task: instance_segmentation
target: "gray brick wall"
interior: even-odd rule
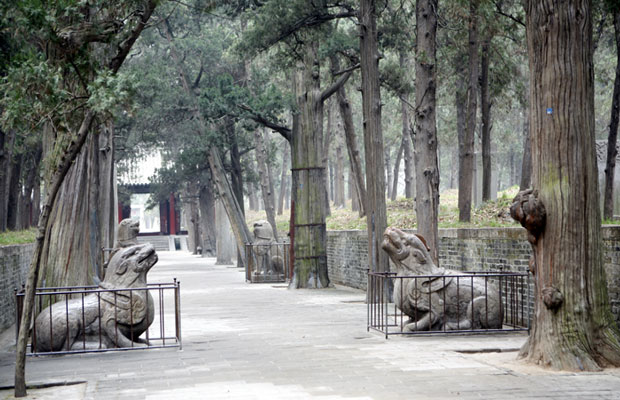
[[[4,246],[0,246],[0,332],[10,327],[15,321],[15,300],[14,289],[19,288],[25,282],[27,273],[34,249],[34,244],[25,244],[27,245]]]
[[[524,228],[509,228],[451,229],[440,229],[440,263],[442,267],[465,271],[488,271],[527,272],[531,249]],[[327,247],[329,276],[333,283],[366,290],[366,272],[368,267],[366,231],[328,231],[328,240]],[[607,276],[609,297],[613,314],[620,325],[620,226],[607,226],[602,228],[603,250],[603,261]],[[530,294],[533,288],[533,283],[530,288]],[[533,303],[530,298],[530,308]]]

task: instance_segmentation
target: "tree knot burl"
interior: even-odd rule
[[[538,190],[528,189],[518,193],[513,200],[510,210],[511,217],[520,223],[528,232],[528,241],[534,246],[537,242],[538,238],[544,229],[546,220],[546,211],[543,203],[538,198]]]
[[[556,288],[551,286],[547,286],[542,289],[542,298],[546,308],[553,311],[557,311],[561,306],[563,304],[564,298],[563,294]]]

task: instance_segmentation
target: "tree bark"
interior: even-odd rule
[[[409,100],[407,95],[403,95],[403,100],[401,100],[402,131],[403,139],[403,147],[404,153],[403,157],[404,161],[405,181],[405,198],[414,198],[415,194],[415,186],[414,163],[413,153],[411,145],[411,131],[409,117],[408,104],[405,102]]]
[[[530,70],[530,124],[532,139],[533,185],[546,212],[546,219],[535,225],[528,225],[535,258],[535,319],[529,338],[520,352],[528,361],[555,369],[595,371],[604,366],[620,366],[620,336],[609,307],[606,280],[603,265],[595,142],[594,93],[591,2],[584,0],[563,1],[555,0],[528,0],[526,4],[528,49]],[[526,219],[537,215],[527,212]]]
[[[355,192],[356,196],[353,204],[357,204],[360,218],[366,215],[365,202],[366,196],[366,187],[359,149],[357,143],[357,141],[350,102],[347,97],[345,88],[343,85],[336,93],[341,118],[343,125],[348,153],[350,162],[350,170],[353,177],[356,188]],[[333,54],[330,58],[332,73],[340,70],[340,64],[337,56]],[[354,207],[353,211],[357,211]]]
[[[614,206],[613,197],[616,159],[617,155],[617,148],[616,148],[618,129],[618,125],[620,110],[620,7],[615,6],[619,8],[613,14],[613,19],[617,57],[617,61],[614,83],[608,139],[607,148],[607,157],[605,171],[604,203],[603,214],[604,219],[609,220],[613,218],[614,212]]]
[[[333,136],[333,122],[332,103],[329,99],[327,102],[327,127],[325,137],[323,140],[323,144],[322,161],[325,173],[325,185],[326,189],[325,194],[325,215],[326,217],[331,215],[330,198],[330,194],[331,190],[326,190],[331,187],[330,177],[328,173],[329,163],[329,152]],[[333,198],[333,193],[331,197]]]
[[[216,200],[215,210],[217,229],[216,252],[217,254],[216,265],[233,265],[233,259],[237,253],[235,246],[234,234],[233,234],[229,220],[224,206],[220,200]]]
[[[296,288],[326,288],[329,284],[327,265],[325,213],[325,169],[321,155],[323,148],[322,136],[323,122],[323,100],[321,95],[319,78],[318,43],[313,39],[309,39],[305,44],[304,58],[301,70],[297,72],[295,93],[299,112],[299,131],[293,133],[291,142],[292,188],[292,202],[295,206],[293,216],[294,228],[294,276],[290,286]]]
[[[288,174],[289,166],[290,150],[288,145],[286,145],[283,151],[282,160],[282,169],[280,183],[280,190],[278,200],[278,208],[277,215],[283,215],[284,201],[288,183]]]
[[[491,159],[491,111],[492,103],[490,99],[489,88],[489,63],[490,55],[489,50],[491,38],[489,34],[481,43],[481,61],[480,84],[481,114],[481,118],[482,126],[481,130],[482,154],[482,201],[487,201],[491,200],[491,178],[492,174]]]
[[[432,258],[437,266],[439,262],[438,218],[439,202],[439,177],[437,147],[436,114],[436,64],[437,0],[418,0],[416,4],[417,37],[416,54],[416,75],[415,90],[416,100],[414,148],[414,153],[416,177],[416,211],[418,232],[426,239]]]
[[[393,182],[391,190],[391,194],[390,198],[393,202],[396,200],[398,191],[398,185],[400,165],[402,157],[404,151],[405,141],[404,136],[401,141],[394,165],[393,174]]]
[[[458,195],[459,221],[464,222],[470,222],[471,218],[473,173],[474,165],[474,146],[476,122],[477,100],[478,74],[479,59],[478,54],[479,43],[478,40],[478,10],[479,0],[470,0],[469,33],[468,32],[469,40],[468,54],[469,58],[468,67],[468,86],[466,96],[466,114],[465,129],[463,137],[459,144],[460,155],[459,156],[459,190]]]
[[[523,135],[523,155],[521,172],[520,187],[521,191],[525,190],[531,186],[532,166],[531,136],[529,126],[529,113],[527,107],[524,110]]]
[[[278,238],[275,216],[275,202],[272,184],[270,183],[267,159],[267,151],[265,147],[264,138],[261,129],[256,128],[254,131],[255,146],[256,146],[255,152],[258,168],[262,195],[268,222],[271,224],[274,236],[277,242]]]
[[[360,61],[361,65],[364,141],[366,160],[366,171],[367,193],[365,204],[367,216],[368,250],[370,271],[385,272],[389,270],[387,254],[382,250],[381,245],[383,234],[387,226],[385,199],[385,175],[383,155],[384,146],[381,125],[381,101],[378,66],[379,62],[379,55],[377,45],[376,4],[374,0],[360,0],[359,18],[360,26]]]

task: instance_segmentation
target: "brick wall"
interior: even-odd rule
[[[465,271],[484,271],[527,272],[531,249],[526,237],[526,232],[522,227],[509,228],[451,229],[440,229],[440,263],[442,267]],[[328,231],[328,242],[327,247],[329,276],[332,283],[358,288],[366,289],[366,272],[368,267],[366,231]],[[603,250],[603,261],[607,276],[610,302],[613,313],[620,325],[620,226],[607,226],[602,228]]]
[[[19,288],[26,281],[26,277],[34,249],[34,244],[25,244],[27,245],[4,246],[0,246],[0,333],[11,326],[15,321],[15,300],[14,289]]]

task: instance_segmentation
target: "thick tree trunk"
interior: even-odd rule
[[[212,257],[216,255],[216,233],[215,222],[216,218],[215,211],[215,199],[211,182],[209,181],[200,187],[199,196],[200,226],[202,249],[202,257]]]
[[[109,228],[116,223],[111,212],[114,196],[112,184],[113,178],[113,146],[102,148],[101,143],[113,143],[113,131],[107,128],[104,122],[93,128],[81,152],[67,174],[58,194],[57,205],[50,214],[42,259],[44,267],[40,282],[40,286],[75,286],[95,284],[103,277],[101,248],[111,248],[114,230]]]
[[[385,175],[383,155],[383,138],[381,124],[381,101],[378,66],[379,62],[379,55],[377,46],[376,7],[375,0],[360,0],[359,18],[360,26],[360,59],[362,84],[364,141],[366,160],[366,171],[367,193],[365,204],[367,216],[369,266],[372,271],[384,272],[389,270],[387,254],[382,250],[381,245],[383,234],[387,226],[385,198]]]
[[[617,153],[616,145],[618,130],[618,125],[620,110],[620,6],[618,10],[613,13],[613,17],[616,47],[617,57],[617,61],[614,83],[614,88],[612,100],[607,149],[607,156],[605,172],[604,204],[603,213],[604,218],[608,220],[613,218],[614,210],[613,194],[614,188],[615,169]]]
[[[288,183],[289,158],[290,158],[290,149],[288,145],[285,146],[282,157],[282,167],[280,183],[280,188],[278,200],[278,209],[277,214],[282,216],[284,207],[284,201]]]
[[[466,102],[465,129],[462,141],[459,141],[459,190],[458,195],[459,221],[464,222],[470,222],[471,218],[473,177],[474,161],[474,146],[476,122],[477,100],[478,74],[479,61],[478,52],[479,45],[478,38],[478,10],[479,0],[470,0],[469,33],[469,40],[468,55],[469,59],[468,70],[468,86],[466,96]]]
[[[366,186],[362,166],[360,153],[357,142],[353,120],[353,116],[350,103],[347,97],[345,88],[343,85],[336,93],[340,114],[343,125],[348,153],[350,162],[350,171],[353,176],[356,187],[355,193],[357,197],[353,198],[353,205],[357,204],[358,208],[354,208],[353,211],[359,210],[360,218],[366,215],[365,207],[366,191]],[[330,58],[332,72],[340,71],[340,64],[338,59],[335,55]]]
[[[481,61],[480,84],[481,114],[482,129],[481,127],[482,157],[482,201],[487,201],[491,200],[491,176],[492,172],[491,165],[491,108],[492,104],[490,99],[489,88],[489,61],[490,55],[489,50],[491,38],[487,37],[482,41],[481,48]]]
[[[532,362],[556,369],[593,371],[605,366],[620,366],[620,336],[609,307],[605,272],[603,267],[595,141],[593,64],[592,59],[592,10],[590,1],[529,0],[526,4],[528,49],[530,70],[530,125],[532,138],[533,186],[538,192],[538,200],[546,208],[546,221],[530,228],[530,239],[534,246],[535,268],[535,320],[528,340],[521,351],[521,356]]]
[[[416,55],[416,80],[415,85],[416,101],[414,149],[414,153],[416,176],[416,212],[418,233],[424,236],[436,266],[439,261],[438,221],[439,201],[439,179],[436,122],[436,62],[437,0],[418,0],[416,6],[417,36]]]
[[[72,142],[61,163],[56,169],[52,171],[47,194],[39,222],[33,255],[26,282],[23,309],[18,337],[16,347],[15,380],[15,397],[24,397],[26,393],[25,366],[26,349],[33,316],[35,293],[41,267],[45,240],[49,230],[48,223],[51,211],[55,208],[58,193],[69,170],[81,151],[83,147],[95,115],[92,111],[87,111],[77,134],[76,140]]]
[[[523,136],[523,154],[521,170],[520,191],[528,189],[531,185],[532,165],[531,138],[529,126],[529,113],[527,108],[524,109]]]
[[[182,204],[186,220],[186,224],[188,231],[188,250],[194,255],[198,254],[198,248],[201,243],[200,220],[198,201],[198,188],[196,182],[192,182],[187,184],[183,190],[182,199]]]
[[[318,43],[310,39],[305,45],[304,59],[301,73],[297,72],[295,93],[299,112],[299,132],[293,132],[291,143],[291,159],[293,183],[292,188],[292,203],[294,207],[293,219],[294,231],[294,276],[291,286],[295,288],[326,288],[329,284],[327,265],[325,213],[325,169],[321,154],[323,150],[322,134],[323,124],[323,102],[319,81]]]
[[[260,128],[254,129],[254,136],[256,149],[255,152],[258,168],[262,195],[268,222],[271,224],[274,236],[277,242],[278,238],[275,216],[275,200],[272,185],[269,178],[270,174],[268,170],[268,157],[263,135]]]

